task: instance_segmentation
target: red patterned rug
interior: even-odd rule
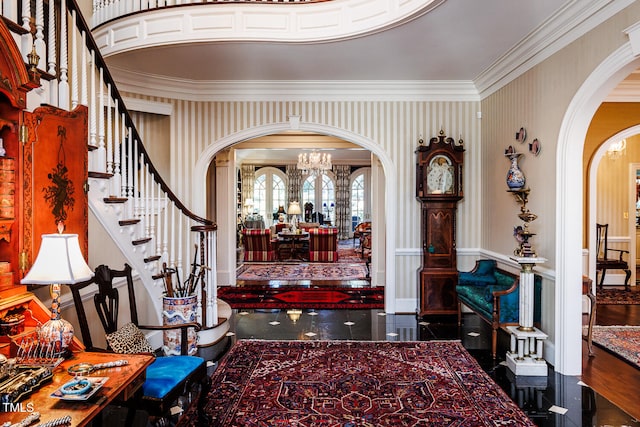
[[[194,408],[189,409],[178,425],[189,426],[207,425],[220,427],[243,426],[247,427],[260,426],[268,427],[289,426],[305,427],[318,426],[334,427],[353,426],[505,426],[532,427],[536,426],[485,372],[459,342],[365,342],[343,341],[270,341],[240,340],[225,356],[212,376],[213,383],[204,408],[205,421],[197,419]]]
[[[354,246],[351,240],[341,240],[338,244],[338,263],[364,263],[365,261],[360,248],[356,246]]]
[[[619,289],[610,289],[605,288],[596,290],[596,296],[597,304],[606,305],[627,305],[640,304],[640,293],[639,291]]]
[[[640,369],[640,326],[594,326],[592,339],[594,343],[639,367]]]
[[[294,308],[339,309],[384,309],[384,287],[352,287],[330,286],[315,287],[291,286],[274,287],[255,285],[235,287],[225,286],[218,288],[218,297],[226,302],[233,308],[279,308],[283,309]]]
[[[366,280],[367,272],[367,267],[363,264],[331,263],[313,263],[304,262],[300,263],[260,263],[244,264],[237,270],[237,281],[282,281],[313,280],[314,282],[327,281]]]

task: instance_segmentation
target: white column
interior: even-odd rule
[[[543,343],[548,338],[546,334],[534,326],[535,296],[535,275],[533,271],[534,265],[546,262],[546,258],[534,257],[510,257],[521,266],[519,282],[519,326],[508,326],[507,330],[511,333],[511,348],[506,356],[507,367],[517,375],[534,376],[548,376],[548,367],[543,358]]]

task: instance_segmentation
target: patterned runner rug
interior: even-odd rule
[[[593,342],[611,352],[639,367],[640,369],[640,326],[599,326],[595,325],[593,329]]]
[[[206,420],[198,420],[193,407],[181,419],[179,425],[190,426],[204,425],[221,427],[240,426],[332,426],[507,426],[530,427],[536,426],[485,372],[459,342],[435,342],[281,341],[240,340],[225,356],[212,376],[213,383],[204,408]]]
[[[256,285],[235,287],[223,286],[218,289],[218,297],[226,302],[233,308],[278,308],[282,309],[297,308],[336,309],[384,309],[384,287],[359,287],[327,286],[317,287],[289,286],[273,287]]]
[[[302,280],[312,280],[313,278],[314,283],[324,281],[366,280],[367,270],[365,264],[327,263],[265,263],[245,264],[237,270],[237,281],[272,281],[285,280],[289,281]]]
[[[610,289],[604,288],[601,290],[596,288],[596,296],[597,304],[608,305],[640,304],[640,292],[632,290],[628,291],[621,289]]]

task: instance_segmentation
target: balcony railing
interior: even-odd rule
[[[196,4],[200,5],[207,4],[251,3],[270,4],[313,3],[327,2],[332,0],[94,0],[93,5],[93,26],[96,27],[104,23],[117,18],[134,13],[143,12],[155,9]]]

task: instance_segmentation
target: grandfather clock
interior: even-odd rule
[[[450,137],[446,137],[441,129],[439,136],[431,138],[426,146],[421,139],[417,150],[416,185],[416,197],[421,203],[422,266],[418,272],[419,294],[419,316],[457,314],[457,295],[455,289],[458,279],[455,236],[457,203],[463,196],[463,155],[464,151],[462,138],[457,143]]]

